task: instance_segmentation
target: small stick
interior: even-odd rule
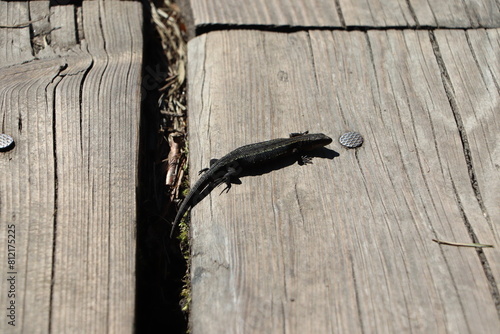
[[[0,28],[23,28],[27,27],[31,24],[42,20],[46,18],[47,16],[47,15],[38,19],[29,21],[26,22],[13,25],[0,25]]]
[[[441,244],[460,247],[466,247],[485,248],[494,248],[494,246],[492,245],[487,244],[471,243],[461,243],[451,242],[434,239],[431,240],[439,244]]]

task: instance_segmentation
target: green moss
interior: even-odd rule
[[[189,314],[191,302],[191,290],[190,271],[191,267],[190,248],[190,242],[189,215],[186,213],[179,223],[179,233],[177,237],[181,251],[186,262],[186,272],[182,280],[183,284],[183,287],[180,294],[181,298],[181,309],[189,318]],[[181,183],[180,190],[181,195],[180,197],[184,199],[188,194],[190,190],[190,184],[188,180],[188,163],[185,163],[183,167],[184,173],[184,178]],[[185,147],[182,151],[183,156],[187,156],[188,152],[187,142]]]
[[[191,262],[190,253],[189,232],[189,228],[188,219],[189,215],[185,215],[182,219],[179,225],[179,233],[178,237],[180,247],[184,258],[186,262],[187,269],[183,279],[183,288],[181,292],[181,310],[185,313],[189,314],[191,301],[191,285],[190,276]]]

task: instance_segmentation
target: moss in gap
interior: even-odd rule
[[[179,224],[179,235],[176,237],[179,241],[179,245],[186,263],[186,272],[182,280],[183,286],[181,293],[181,309],[184,313],[189,314],[191,299],[191,286],[190,275],[191,263],[190,252],[189,233],[190,235],[188,214],[185,214],[181,220]],[[188,166],[187,162],[184,166],[184,179],[181,185],[183,199],[187,196],[190,190],[189,183],[187,176]],[[182,153],[187,157],[188,151],[187,146]]]

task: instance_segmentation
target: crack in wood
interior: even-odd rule
[[[414,21],[416,25],[416,26],[420,26],[419,21],[416,14],[415,10],[410,0],[406,0],[406,4],[410,13],[412,18]]]
[[[361,302],[359,294],[359,286],[355,271],[353,259],[351,252],[348,252],[348,256],[350,264],[351,269],[351,273],[354,286],[354,290],[356,305],[356,312],[359,320],[360,328],[362,334],[366,333],[361,308]]]
[[[57,227],[58,217],[58,187],[59,183],[58,176],[57,141],[57,124],[56,120],[57,114],[56,96],[57,92],[57,88],[62,79],[61,72],[65,70],[68,65],[67,63],[60,65],[60,66],[58,71],[46,87],[46,96],[49,95],[49,88],[51,88],[52,100],[52,151],[53,155],[54,189],[54,211],[52,219],[53,228],[52,251],[51,261],[50,284],[49,303],[48,326],[48,333],[52,332],[52,323],[54,307],[53,307],[56,270]]]
[[[434,32],[429,31],[429,35],[438,66],[441,72],[441,77],[444,89],[448,99],[457,127],[462,144],[463,151],[468,171],[471,186],[478,204],[493,235],[494,233],[492,222],[482,198],[481,192],[478,184],[473,162],[471,150],[465,127],[457,106],[457,102],[454,95],[454,89],[437,41]],[[480,247],[476,250],[485,274],[488,281],[490,290],[499,317],[500,319],[500,293],[496,281],[484,252]],[[474,244],[475,243],[480,243],[475,232],[466,215],[457,190],[452,178],[451,180],[456,200],[458,204],[463,221]]]
[[[343,13],[342,8],[340,2],[340,0],[335,0],[335,6],[340,23],[342,27],[346,27],[345,19]]]
[[[492,224],[492,222],[485,205],[479,187],[475,170],[470,146],[467,134],[455,97],[454,89],[439,48],[437,41],[433,32],[429,32],[431,42],[437,62],[440,69],[444,89],[450,105],[457,127],[462,144],[464,155],[466,162],[470,181],[474,194],[484,216],[494,236],[494,230]]]
[[[497,283],[483,249],[481,248],[476,248],[476,252],[479,258],[484,272],[488,282],[490,292],[498,314],[499,319],[500,317],[500,292]],[[450,179],[455,197],[462,219],[465,225],[473,243],[478,244],[480,243],[477,236],[474,231],[469,221],[460,198],[454,182],[452,178]]]

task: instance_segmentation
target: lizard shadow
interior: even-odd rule
[[[288,167],[297,163],[299,156],[289,156],[278,161],[270,162],[257,166],[252,166],[252,168],[240,168],[241,170],[237,177],[231,178],[230,183],[233,184],[242,184],[240,178],[263,175],[271,172],[277,170]],[[193,207],[211,193],[212,190],[225,183],[213,179],[213,182],[209,182],[209,184],[194,195],[191,208]],[[339,152],[323,147],[307,152],[307,158],[322,158],[332,160],[340,155]],[[227,192],[230,190],[230,186],[219,193]],[[309,163],[303,163],[300,165],[306,165]],[[234,168],[238,169],[238,165],[234,166]]]

